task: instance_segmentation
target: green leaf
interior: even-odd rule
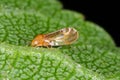
[[[113,51],[102,48],[98,48],[94,46],[90,45],[78,45],[80,46],[71,47],[68,49],[62,49],[65,54],[67,53],[74,61],[91,70],[98,73],[103,75],[104,76],[108,79],[115,78],[115,80],[119,80],[120,79],[120,77],[117,75],[120,75],[120,54],[119,54],[120,52],[117,52],[117,50]],[[117,79],[118,77],[119,79]]]
[[[20,11],[35,12],[35,13],[39,12],[49,16],[52,16],[54,13],[62,8],[62,5],[60,4],[61,3],[55,0],[45,0],[47,1],[41,0],[0,0],[0,11],[6,12],[7,10],[7,12]]]
[[[77,64],[70,59],[67,55],[63,55],[58,49],[50,48],[52,49],[45,49],[43,48],[39,49],[27,47],[22,47],[10,45],[7,45],[2,43],[1,45],[0,43],[0,75],[1,73],[0,78],[2,80],[8,80],[6,79],[13,80],[38,80],[36,79],[45,80],[45,79],[52,80],[80,80],[78,79],[86,80],[90,80],[94,79],[99,80],[103,79],[103,77],[99,76],[96,74],[78,64]],[[57,53],[54,53],[55,52]]]
[[[11,43],[11,44],[20,45],[29,45],[29,44],[35,35],[36,36],[38,34],[43,34],[51,32],[56,30],[59,29],[66,27],[73,27],[77,29],[80,36],[78,40],[75,45],[87,44],[91,44],[95,46],[99,46],[104,47],[102,46],[112,47],[110,46],[114,47],[114,43],[109,35],[102,29],[98,26],[90,22],[87,22],[85,21],[77,15],[76,17],[76,14],[73,14],[73,17],[70,17],[73,20],[68,19],[69,17],[69,16],[64,17],[59,19],[59,20],[55,18],[48,18],[43,15],[39,14],[24,12],[21,11],[21,12],[2,13],[0,15],[1,31],[0,29],[1,35],[1,41],[5,41]],[[67,12],[67,14],[70,14],[70,12]],[[66,16],[66,11],[64,11],[65,13]],[[63,15],[64,14],[60,15],[63,16]]]
[[[38,80],[36,79],[45,80],[79,80],[120,80],[120,62],[119,64],[120,58],[120,49],[115,47],[115,46],[114,42],[110,36],[106,31],[96,24],[93,23],[89,21],[85,21],[84,18],[85,19],[83,15],[79,13],[73,11],[65,10],[61,10],[61,5],[58,1],[54,0],[45,0],[47,1],[39,0],[2,0],[0,1],[1,7],[0,5],[1,10],[0,15],[0,42],[5,42],[0,44],[0,80],[8,79],[11,80],[26,80],[24,79],[31,80]],[[35,48],[29,47],[32,39],[37,35],[40,34],[44,34],[55,31],[65,27],[73,27],[78,30],[79,36],[78,40],[73,44],[65,46],[60,46],[57,48],[48,49],[46,48]]]

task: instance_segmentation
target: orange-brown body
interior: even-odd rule
[[[50,43],[46,42],[45,35],[39,35],[37,36],[36,36],[34,40],[33,40],[31,45],[34,46],[48,46],[49,44]]]

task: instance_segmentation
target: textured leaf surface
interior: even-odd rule
[[[47,1],[41,0],[2,0],[0,1],[1,7],[0,5],[1,10],[0,15],[0,42],[5,42],[0,44],[0,80],[8,80],[6,79],[13,80],[38,80],[36,79],[45,80],[105,80],[120,80],[120,49],[115,47],[115,45],[112,39],[107,32],[100,28],[101,27],[89,21],[85,21],[83,15],[79,13],[67,10],[61,10],[61,4],[55,0],[45,0]],[[78,40],[74,44],[66,46],[61,46],[57,48],[48,49],[44,48],[36,48],[26,47],[24,46],[29,46],[32,39],[38,34],[42,34],[47,33],[66,27],[73,27],[78,30],[80,36]]]
[[[0,70],[0,79],[5,80],[9,79],[10,80],[21,80],[25,79],[30,80],[36,80],[38,79],[43,80],[47,79],[48,80],[69,80],[80,80],[78,79],[89,80],[95,79],[100,80],[104,78],[100,77],[96,74],[95,74],[88,70],[82,67],[81,65],[77,64],[74,62],[66,55],[61,54],[59,50],[57,49],[52,48],[50,49],[44,49],[42,48],[38,50],[39,49],[35,49],[26,47],[21,47],[10,45],[0,44],[0,65],[1,63]],[[56,53],[53,52],[55,51]]]
[[[29,13],[25,12],[17,12],[13,13],[13,12],[11,13],[1,13],[0,15],[1,31],[0,29],[1,35],[1,41],[5,41],[11,43],[11,44],[24,45],[28,45],[28,44],[33,38],[35,36],[38,34],[48,33],[65,27],[73,27],[77,29],[79,33],[80,36],[77,42],[76,41],[76,45],[83,44],[91,44],[95,46],[101,46],[101,47],[105,46],[109,47],[114,46],[114,43],[108,34],[102,29],[98,26],[90,22],[86,22],[82,19],[79,19],[79,16],[77,17],[73,14],[75,16],[71,17],[72,20],[68,19],[67,21],[67,18],[70,18],[69,16],[65,18],[65,17],[62,18],[58,20],[55,19],[57,18],[47,18],[40,14]],[[63,16],[63,15],[64,14],[60,15]]]
[[[23,11],[24,10],[30,12],[39,12],[45,14],[49,16],[52,16],[55,12],[56,14],[56,11],[60,10],[62,7],[60,3],[58,1],[54,0],[0,0],[0,5],[1,11],[5,11],[9,12],[16,11],[20,11],[18,10]]]
[[[67,52],[69,56],[70,55],[73,60],[75,60],[75,62],[77,62],[83,66],[93,71],[103,75],[108,78],[115,78],[116,80],[119,80],[120,79],[120,77],[118,76],[119,78],[119,79],[116,78],[115,77],[115,75],[119,75],[120,75],[120,56],[119,52],[108,50],[101,48],[97,48],[91,45],[81,45],[74,47],[70,47],[68,52],[68,49],[62,49],[64,54],[64,51],[66,54]]]

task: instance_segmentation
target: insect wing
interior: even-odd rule
[[[64,28],[62,29],[52,33],[46,34],[45,38],[50,41],[50,45],[55,46],[63,45],[67,45],[73,43],[78,37],[78,32],[73,28]]]

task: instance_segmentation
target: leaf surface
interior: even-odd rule
[[[0,80],[8,80],[6,79],[13,80],[47,80],[120,80],[120,53],[120,49],[116,47],[114,42],[110,36],[106,31],[96,24],[92,22],[88,21],[86,21],[84,16],[80,13],[68,10],[62,9],[60,8],[62,7],[60,3],[56,0],[45,0],[47,1],[41,0],[1,0],[0,3],[1,4],[0,9],[0,43]],[[52,32],[66,27],[72,27],[78,30],[79,36],[78,40],[73,44],[65,46],[60,46],[56,48],[49,49],[45,48],[34,48],[30,47],[31,40],[37,35],[40,34],[44,34]]]

